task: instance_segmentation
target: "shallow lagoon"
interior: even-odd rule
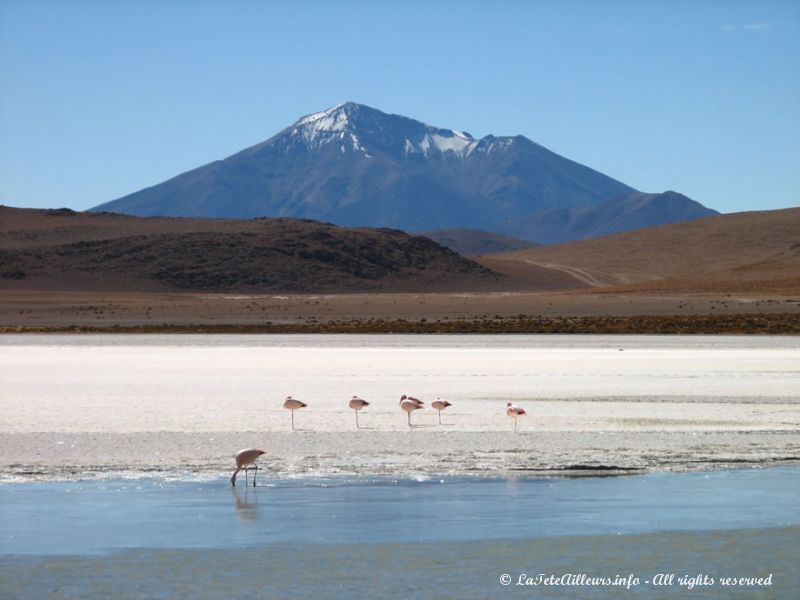
[[[241,477],[235,489],[225,480],[190,482],[134,479],[106,481],[15,484],[0,487],[4,531],[0,546],[1,554],[95,554],[127,548],[229,548],[284,544],[431,542],[534,538],[573,535],[611,535],[640,533],[800,526],[800,466],[709,472],[567,479],[494,479],[458,478],[409,480],[356,478],[305,478],[257,481],[259,487],[245,486]]]
[[[0,596],[5,597],[219,597],[417,597],[552,597],[619,597],[620,589],[594,586],[575,588],[502,586],[500,575],[539,574],[585,573],[591,576],[637,576],[642,581],[628,593],[683,595],[688,589],[677,584],[656,588],[645,582],[661,571],[684,575],[773,576],[772,586],[756,589],[760,597],[788,597],[799,588],[793,562],[800,548],[800,467],[778,467],[715,472],[572,479],[424,479],[308,478],[260,481],[257,487],[231,489],[226,480],[194,481],[126,480],[16,484],[0,486],[3,531],[0,549]],[[703,589],[712,596],[731,597],[734,591],[717,585]]]

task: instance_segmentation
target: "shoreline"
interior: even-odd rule
[[[234,466],[232,454],[240,447],[260,447],[267,452],[259,462],[259,477],[265,480],[350,477],[415,479],[420,478],[462,477],[518,479],[564,479],[678,472],[716,471],[800,465],[800,433],[793,431],[637,431],[597,432],[575,431],[467,432],[437,432],[414,430],[407,432],[208,432],[67,433],[63,432],[0,433],[0,484],[121,479],[208,480],[230,476]]]
[[[732,472],[751,469],[768,469],[800,466],[800,457],[759,461],[735,461],[645,469],[609,467],[591,467],[584,465],[537,470],[519,470],[511,469],[486,473],[431,472],[419,473],[327,473],[282,474],[259,470],[258,487],[269,487],[261,482],[317,482],[344,481],[348,483],[361,484],[389,481],[410,481],[423,482],[437,480],[441,482],[466,480],[473,481],[527,480],[536,481],[567,480],[673,474]],[[206,471],[197,473],[150,470],[135,471],[128,469],[116,469],[105,471],[89,471],[78,477],[40,473],[30,477],[23,477],[18,474],[11,475],[0,473],[0,486],[30,485],[56,483],[132,482],[219,483],[229,487],[229,481],[232,470],[216,472]]]
[[[354,472],[318,473],[281,473],[260,468],[258,474],[258,487],[270,487],[267,482],[289,482],[306,483],[345,482],[349,484],[366,484],[382,482],[425,482],[438,480],[442,483],[457,481],[488,481],[529,480],[533,481],[574,480],[592,478],[609,478],[653,475],[733,472],[752,469],[774,469],[796,467],[800,466],[800,456],[761,460],[736,460],[707,463],[672,465],[649,468],[579,465],[541,469],[509,469],[484,473],[436,472],[378,473]],[[0,472],[0,486],[110,482],[215,483],[228,487],[232,468],[220,471],[213,470],[176,472],[153,469],[134,470],[121,468],[105,470],[87,471],[78,477],[68,477],[63,474],[40,473],[27,477],[17,473],[11,474]],[[237,477],[238,487],[244,487]]]
[[[796,313],[751,313],[746,314],[547,317],[524,315],[486,319],[378,319],[362,319],[298,322],[271,322],[239,324],[180,323],[124,324],[17,325],[13,324],[0,324],[0,334],[45,333],[185,334],[308,334],[317,333],[340,334],[482,334],[635,334],[800,335],[800,315]]]

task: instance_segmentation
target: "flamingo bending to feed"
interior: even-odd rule
[[[357,429],[359,428],[358,417],[358,412],[370,404],[369,402],[354,395],[349,402],[349,407],[355,411]]]
[[[445,400],[441,400],[438,396],[437,399],[431,403],[431,407],[438,411],[439,423],[441,426],[441,411],[452,405],[449,401]]]
[[[291,411],[291,416],[292,430],[294,430],[294,420],[293,416],[295,410],[307,407],[307,404],[301,401],[288,396],[285,400],[282,407]]]
[[[524,408],[515,405],[510,402],[507,402],[507,407],[506,414],[514,419],[514,431],[517,432],[517,421],[518,417],[528,415]]]
[[[408,420],[408,426],[411,427],[411,413],[416,410],[420,409],[424,409],[424,403],[421,401],[415,398],[404,395],[400,399],[400,408],[407,412]]]
[[[258,467],[255,463],[256,459],[265,453],[265,451],[254,448],[249,448],[238,451],[235,456],[236,468],[230,480],[234,488],[237,475],[242,468],[244,468],[246,475],[246,486],[247,484],[247,474],[250,468],[254,469],[253,487],[256,487],[256,478]]]

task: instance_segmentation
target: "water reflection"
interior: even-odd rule
[[[245,487],[242,494],[237,487],[231,487],[232,493],[235,500],[236,515],[242,520],[250,521],[259,519],[260,511],[258,504],[258,497],[257,488],[252,488]]]
[[[614,478],[549,479],[513,479],[447,478],[440,484],[430,480],[342,478],[274,480],[258,488],[231,487],[226,477],[202,486],[195,482],[178,482],[161,485],[138,485],[127,480],[0,485],[0,564],[4,556],[26,554],[52,555],[105,552],[121,548],[233,548],[281,544],[317,544],[334,539],[341,544],[375,544],[447,542],[549,538],[582,535],[642,534],[663,531],[694,531],[714,529],[752,529],[800,525],[800,467],[792,466],[709,473],[659,474]]]
[[[509,476],[505,478],[506,490],[509,496],[515,496],[519,495],[522,491],[520,487],[520,479],[517,477]]]

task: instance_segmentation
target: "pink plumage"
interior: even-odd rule
[[[266,453],[263,450],[255,448],[249,448],[238,451],[235,456],[236,468],[231,478],[231,483],[235,488],[236,477],[240,470],[244,468],[247,476],[247,472],[252,467],[255,471],[253,483],[254,488],[256,484],[256,478],[258,467],[255,463],[256,459]]]
[[[283,404],[283,408],[290,410],[292,418],[291,419],[292,430],[294,430],[294,411],[298,409],[307,407],[307,404],[299,400],[295,399],[294,400],[291,396],[287,396]]]
[[[416,410],[424,409],[424,403],[417,399],[409,396],[403,395],[400,400],[399,404],[401,409],[407,413],[408,421],[408,426],[411,427],[411,413]]]
[[[517,429],[517,417],[528,415],[525,409],[520,406],[515,405],[511,402],[507,402],[506,415],[514,419],[514,431],[518,430]]]
[[[357,430],[359,427],[358,416],[358,412],[369,405],[369,402],[354,395],[350,400],[348,406],[355,411]]]

